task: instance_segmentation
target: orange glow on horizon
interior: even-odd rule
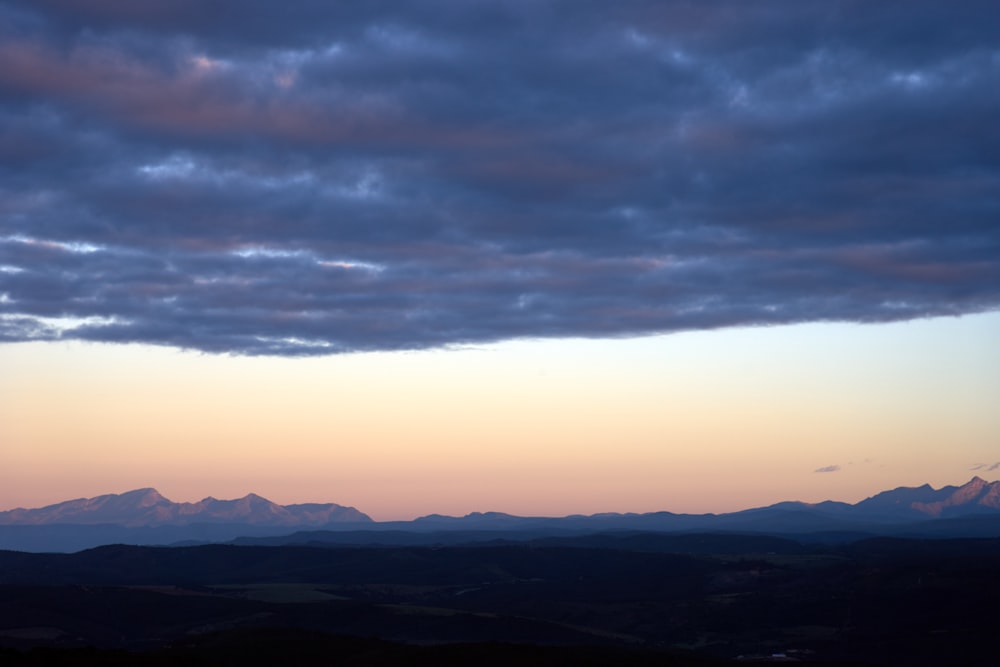
[[[1000,388],[1000,360],[990,336],[1000,316],[993,315],[878,326],[821,325],[684,334],[631,341],[557,341],[510,343],[481,349],[341,356],[316,359],[232,358],[134,346],[67,344],[25,344],[0,347],[0,507],[33,506],[150,486],[176,501],[237,497],[253,491],[278,503],[331,502],[354,506],[380,520],[495,510],[531,516],[614,511],[726,512],[786,500],[855,500],[900,485],[963,483],[976,462],[993,463],[1000,420],[992,406]],[[965,343],[941,355],[936,341],[964,336]],[[833,463],[841,468],[832,474],[812,472]]]

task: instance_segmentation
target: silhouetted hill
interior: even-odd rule
[[[660,553],[706,554],[801,553],[808,548],[793,539],[757,534],[708,533],[609,532],[574,535],[550,535],[543,532],[513,531],[464,531],[455,530],[431,532],[378,531],[305,531],[286,536],[234,539],[233,544],[247,546],[305,546],[328,547],[417,546],[509,546],[521,543],[536,547],[543,546],[601,548]]]
[[[582,577],[639,577],[643,572],[676,578],[699,562],[683,555],[616,550],[518,545],[434,548],[425,547],[320,549],[308,547],[263,547],[216,545],[192,547],[146,547],[111,545],[70,554],[34,554],[22,552],[0,552],[0,584],[120,585],[157,584],[205,585],[212,583],[271,582],[366,583],[382,581],[398,584],[470,585],[491,581],[512,581],[535,577],[572,581]]]
[[[67,667],[120,665],[165,667],[173,665],[230,666],[248,667],[282,665],[310,666],[353,665],[371,667],[476,665],[486,667],[574,665],[584,667],[705,667],[730,663],[685,652],[616,647],[584,646],[557,646],[491,641],[417,645],[371,638],[328,634],[316,631],[282,628],[257,628],[250,630],[238,629],[195,636],[166,649],[138,652],[93,648],[35,649],[30,651],[0,650],[0,662],[8,667],[63,666]]]
[[[589,655],[628,656],[656,655],[663,665],[675,660],[707,661],[713,659],[743,662],[769,659],[777,653],[801,662],[889,665],[991,664],[998,622],[1000,540],[917,540],[885,537],[827,546],[757,536],[626,534],[571,537],[511,545],[450,547],[245,547],[216,545],[186,548],[111,546],[70,554],[0,553],[0,646],[20,649],[97,646],[107,665],[138,653],[106,655],[103,650],[156,651],[141,655],[187,659],[186,664],[306,664],[306,646],[328,646],[327,663],[338,663],[331,634],[435,645],[462,642],[514,642],[534,644],[511,653],[496,647],[496,656],[536,655],[541,662]],[[398,656],[471,656],[458,648],[451,654],[345,638],[346,643]],[[342,664],[376,664],[356,653]],[[6,654],[4,665],[27,654]],[[86,658],[81,649],[63,654]]]

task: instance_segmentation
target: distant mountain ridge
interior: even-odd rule
[[[372,522],[370,517],[354,508],[331,503],[279,505],[253,493],[238,499],[224,500],[209,497],[194,503],[170,501],[153,488],[143,488],[120,494],[108,494],[92,498],[81,498],[34,509],[17,509],[0,512],[0,525],[33,525],[38,526],[56,524],[88,525],[107,524],[130,527],[149,526],[180,526],[201,523],[236,523],[261,526],[315,527],[340,522]]]
[[[85,525],[107,524],[131,527],[148,526],[179,526],[200,523],[239,523],[264,526],[314,527],[334,523],[364,523],[397,527],[406,525],[443,527],[494,526],[520,525],[526,522],[654,522],[714,519],[724,524],[737,518],[741,521],[762,515],[793,514],[871,522],[910,521],[1000,513],[1000,481],[988,482],[977,476],[962,486],[946,486],[936,490],[927,484],[917,487],[901,487],[879,493],[854,504],[832,501],[813,503],[787,501],[764,507],[714,515],[684,515],[664,511],[645,513],[603,513],[562,517],[525,517],[499,512],[474,512],[461,517],[433,514],[420,517],[410,522],[401,521],[378,524],[357,508],[328,503],[279,505],[253,493],[238,499],[220,500],[210,496],[195,503],[170,501],[153,488],[143,488],[123,493],[76,499],[34,509],[21,508],[0,512],[0,525],[41,525],[62,524]]]
[[[947,486],[936,490],[926,484],[914,489],[904,487],[878,494],[859,503],[856,507],[866,509],[891,507],[903,514],[907,513],[924,518],[942,518],[984,513],[1000,512],[1000,482],[987,482],[977,476],[961,487]]]
[[[558,517],[526,517],[497,512],[474,512],[461,517],[432,514],[409,521],[377,522],[355,508],[331,504],[278,505],[253,493],[235,500],[220,500],[210,497],[194,503],[173,503],[151,488],[70,501],[35,509],[18,509],[0,512],[0,550],[39,551],[74,551],[107,544],[173,545],[230,542],[241,544],[334,544],[357,545],[384,544],[461,544],[498,540],[519,541],[609,533],[721,533],[769,535],[836,543],[870,536],[927,537],[1000,537],[1000,484],[975,477],[963,485],[935,489],[927,485],[887,490],[854,504],[831,501],[808,503],[793,501],[723,514],[678,514],[665,511],[642,513],[604,513]]]
[[[1000,481],[988,482],[976,476],[962,486],[946,486],[936,490],[928,484],[917,487],[900,487],[882,492],[854,504],[828,500],[817,503],[786,501],[763,507],[722,514],[686,515],[664,511],[645,513],[617,513],[609,512],[590,515],[573,515],[559,519],[566,521],[630,520],[671,519],[675,520],[712,518],[723,521],[738,517],[746,518],[754,515],[784,513],[800,513],[825,517],[877,522],[917,521],[940,518],[953,518],[962,516],[1000,513]],[[438,526],[465,522],[480,524],[508,524],[520,521],[544,521],[553,519],[521,517],[500,512],[473,512],[462,517],[433,514],[416,518],[413,523],[434,524]]]
[[[742,512],[761,512],[778,510],[803,511],[829,517],[880,522],[918,521],[934,519],[954,518],[972,515],[1000,514],[1000,481],[988,482],[976,476],[962,486],[946,486],[936,490],[928,484],[917,487],[901,487],[881,492],[854,504],[832,501],[824,501],[819,503],[785,502]]]

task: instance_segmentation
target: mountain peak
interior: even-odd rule
[[[122,500],[134,501],[143,506],[149,506],[163,502],[171,502],[161,494],[154,488],[149,487],[137,489],[119,494],[117,497]]]
[[[891,491],[883,492],[858,503],[857,507],[912,518],[934,518],[990,512],[1000,509],[1000,482],[988,482],[975,475],[970,481],[959,487],[949,486],[936,489],[927,484],[915,488],[900,487]]]
[[[521,518],[510,514],[495,511],[479,512],[477,511],[466,514],[464,518],[473,519],[498,519]]]
[[[252,492],[237,500],[218,500],[210,496],[197,503],[176,503],[169,500],[151,486],[122,493],[72,500],[36,509],[19,509],[0,512],[0,525],[44,525],[57,523],[83,525],[109,524],[129,527],[140,526],[185,525],[197,523],[224,523],[286,526],[320,526],[334,522],[370,522],[371,518],[354,508],[331,503],[283,507]]]

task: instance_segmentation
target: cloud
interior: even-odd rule
[[[814,470],[815,473],[828,473],[840,471],[841,467],[838,465],[828,465]]]
[[[631,1],[608,6],[559,1],[520,3],[279,3],[267,0],[72,3],[0,1],[0,246],[0,342],[62,338],[152,343],[217,352],[290,355],[445,346],[526,337],[616,337],[730,326],[830,320],[877,322],[1000,309],[1000,133],[994,120],[1000,112],[1000,37],[992,29],[993,3],[972,1],[955,10],[934,2],[881,3],[873,9],[777,2],[712,4]]]
[[[991,471],[1000,470],[1000,462],[996,462],[991,464],[983,463],[977,464],[971,467],[970,470],[982,470]]]

